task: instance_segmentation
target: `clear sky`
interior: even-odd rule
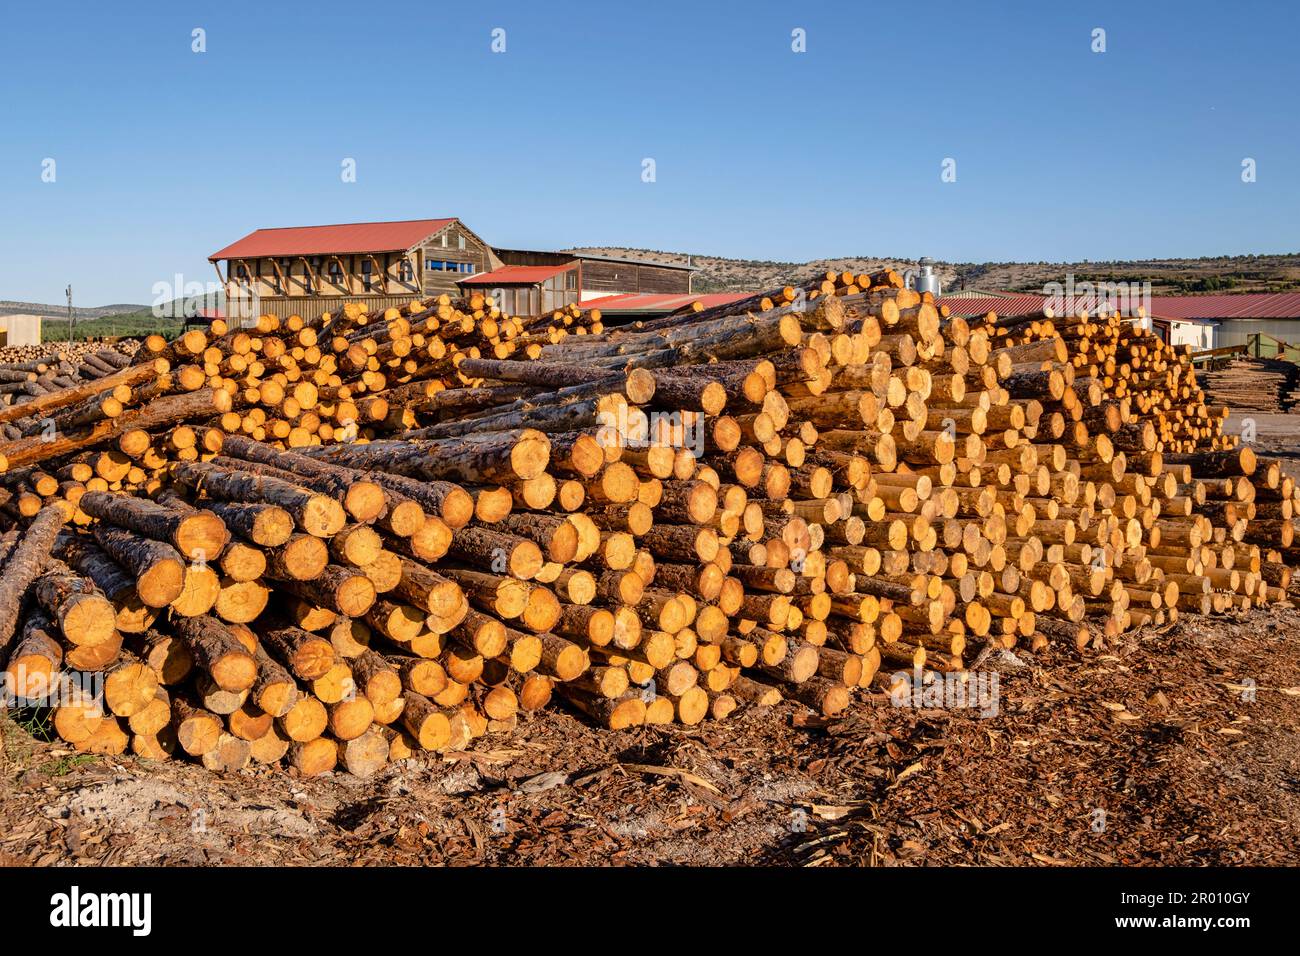
[[[205,256],[256,227],[456,215],[492,245],[535,248],[606,244],[794,261],[841,255],[932,257],[953,261],[1110,259],[1300,251],[1300,67],[1296,53],[1300,5],[1293,2],[880,3],[822,2],[591,2],[463,3],[29,2],[5,0],[0,26],[0,299],[58,302],[71,281],[80,305],[151,301],[156,281],[215,279]],[[1242,183],[1244,158],[1255,159],[1257,182]],[[940,181],[944,159],[956,160],[956,182]],[[192,52],[194,29],[206,30],[206,52]],[[342,182],[342,162],[356,162],[356,182]],[[1105,29],[1105,53],[1092,52],[1096,28]],[[492,52],[495,28],[504,29],[505,52]],[[795,29],[805,30],[806,52],[793,52]],[[655,161],[655,182],[642,181],[646,158]]]

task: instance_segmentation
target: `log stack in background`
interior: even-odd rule
[[[16,346],[0,349],[0,409],[7,411],[64,390],[75,389],[107,377],[130,364],[138,343],[126,342],[111,345],[77,342],[71,345],[47,346]],[[22,431],[8,418],[0,427],[0,437],[10,439],[21,437]]]
[[[1213,402],[1226,405],[1236,411],[1261,411],[1275,413],[1295,413],[1300,402],[1300,367],[1291,362],[1275,359],[1244,357],[1221,358],[1215,357],[1206,362],[1205,366],[1197,372],[1197,382]]]
[[[527,320],[501,314],[483,299],[418,301],[373,317],[353,307],[315,321],[261,319],[256,329],[192,332],[171,343],[152,340],[100,390],[81,383],[7,414],[25,433],[0,445],[9,461],[2,506],[12,525],[0,540],[0,657],[25,698],[39,698],[61,672],[103,675],[99,695],[61,695],[53,724],[63,739],[86,751],[194,757],[215,770],[283,760],[306,775],[341,766],[362,776],[420,749],[459,748],[558,698],[604,727],[698,722],[793,697],[826,716],[843,711],[855,693],[892,689],[914,668],[962,675],[979,647],[1099,646],[1131,626],[1287,599],[1293,563],[1294,482],[1221,431],[1225,411],[1206,407],[1186,355],[1118,316],[955,319],[887,273],[826,275],[810,285],[613,330],[576,309]]]
[[[74,367],[86,361],[89,356],[96,355],[101,359],[106,358],[101,353],[109,350],[130,358],[139,346],[139,340],[128,338],[88,338],[69,342],[51,341],[36,345],[12,345],[0,347],[0,369],[12,366],[43,365],[49,370],[65,362]]]

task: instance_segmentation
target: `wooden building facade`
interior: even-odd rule
[[[537,315],[571,304],[594,306],[600,298],[618,295],[690,295],[694,268],[687,263],[668,263],[590,254],[525,250],[495,250],[456,218],[260,229],[209,256],[226,292],[225,316],[240,324],[267,313],[283,318],[295,313],[311,320],[354,300],[370,311],[401,306],[416,298],[473,289],[488,292],[503,310],[516,315]]]
[[[400,306],[417,297],[457,292],[457,280],[501,265],[485,242],[456,218],[258,230],[209,256],[226,290],[226,317],[241,322],[268,312],[283,318],[294,313],[312,319],[349,301],[361,302],[368,311]]]
[[[692,292],[692,275],[696,268],[688,263],[665,263],[633,258],[616,257],[576,252],[549,252],[533,250],[496,249],[495,253],[504,266],[552,266],[573,264],[576,268],[576,282],[581,294],[580,301],[616,294],[688,294]]]
[[[632,259],[576,253],[497,249],[493,251],[503,264],[499,269],[459,280],[458,285],[465,290],[473,289],[489,293],[502,309],[517,315],[537,315],[572,304],[597,308],[601,299],[626,295],[690,295],[694,268],[688,264],[669,264]]]
[[[538,315],[580,302],[580,266],[572,261],[557,265],[507,265],[495,270],[460,280],[459,285],[465,291],[478,291],[490,295],[498,306],[509,314],[528,316]]]

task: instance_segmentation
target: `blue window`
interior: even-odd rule
[[[473,262],[462,262],[427,258],[425,265],[426,271],[439,271],[471,274],[477,271]]]

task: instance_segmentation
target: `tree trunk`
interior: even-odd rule
[[[220,500],[235,502],[259,501],[280,507],[289,513],[304,532],[320,537],[329,537],[341,530],[347,520],[342,505],[329,497],[280,479],[201,462],[184,462],[174,468],[173,477],[181,483]]]
[[[229,540],[229,533],[220,518],[213,513],[200,510],[183,512],[149,500],[102,492],[88,492],[79,499],[79,507],[87,514],[153,539],[170,543],[184,556],[199,562],[216,559]]]
[[[0,658],[4,657],[7,649],[13,638],[23,599],[30,585],[47,563],[56,537],[66,518],[65,512],[58,506],[50,506],[42,509],[28,528],[21,541],[13,549],[0,572]]]
[[[377,441],[366,444],[345,444],[310,449],[308,453],[313,457],[365,470],[384,471],[426,481],[447,480],[474,483],[506,483],[519,479],[532,479],[544,471],[549,461],[550,443],[545,434],[526,428],[520,430],[418,442]]]
[[[250,689],[257,680],[257,665],[254,657],[225,624],[213,617],[174,618],[172,625],[178,635],[187,645],[197,666],[204,670],[221,689],[236,692]]]
[[[113,606],[91,580],[74,574],[61,562],[55,561],[50,570],[36,579],[32,587],[32,597],[54,620],[67,641],[75,645],[93,646],[112,640],[116,630],[116,616]]]

